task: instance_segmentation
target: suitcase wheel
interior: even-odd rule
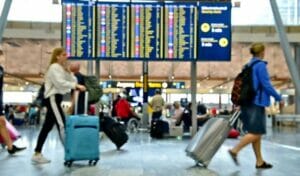
[[[97,164],[98,160],[89,160],[89,165],[95,166]]]
[[[71,166],[73,162],[72,160],[68,161],[65,161],[64,164],[65,166],[70,167],[71,167]]]
[[[140,123],[139,120],[135,119],[137,118],[132,118],[128,121],[127,126],[127,130],[130,132],[137,132],[139,127],[140,127]]]

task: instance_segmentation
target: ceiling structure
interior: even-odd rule
[[[5,84],[18,86],[26,84],[41,84],[50,59],[52,49],[60,46],[60,40],[56,39],[11,39],[5,38],[2,44],[3,55],[0,56],[0,63],[5,69]],[[250,43],[238,42],[234,42],[232,46],[232,58],[230,62],[197,62],[197,84],[198,92],[208,92],[212,90],[217,91],[229,91],[232,86],[232,82],[234,78],[240,71],[243,66],[250,58],[249,49]],[[172,62],[160,61],[156,62],[148,62],[149,76],[149,81],[184,81],[189,89],[190,81],[190,62]],[[109,80],[124,81],[140,81],[142,73],[142,61],[100,61],[100,75],[101,81]],[[279,89],[293,86],[290,79],[290,75],[284,59],[282,49],[278,43],[267,43],[265,60],[268,61],[268,67],[273,84]],[[87,61],[76,61],[81,63],[82,72],[87,74]]]

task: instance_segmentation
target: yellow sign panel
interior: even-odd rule
[[[149,88],[162,88],[162,83],[153,82],[149,82],[148,85]],[[135,87],[140,88],[144,87],[143,86],[143,83],[141,82],[135,82]]]

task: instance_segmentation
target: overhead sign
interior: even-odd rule
[[[162,9],[162,5],[158,3],[132,3],[131,8],[131,25],[130,29],[131,33],[131,58],[134,60],[143,59],[152,60],[161,59],[163,58],[162,51],[162,16],[163,12]]]
[[[78,59],[92,59],[95,57],[94,50],[95,50],[94,41],[95,36],[94,33],[95,30],[93,21],[95,16],[95,8],[89,1],[84,3],[65,3],[63,6],[63,29],[62,35],[63,45],[66,50],[67,56],[71,58]]]
[[[200,2],[199,9],[199,19],[198,30],[199,34],[198,39],[198,60],[203,61],[230,61],[231,57],[231,2],[222,2],[218,3],[210,2]]]
[[[117,3],[97,2],[97,9],[98,13],[97,18],[97,58],[102,59],[123,59],[121,58],[128,59],[129,57],[129,3]]]
[[[63,0],[63,20],[62,35],[63,45],[66,49],[69,58],[82,59],[118,60],[173,61],[230,61],[231,51],[231,3],[226,1],[218,2],[172,1],[123,1],[77,0]]]
[[[196,18],[196,3],[189,3],[166,3],[164,7],[165,12],[164,21],[165,21],[164,28],[164,56],[166,60],[171,60],[173,59],[189,61],[189,60],[196,59]]]

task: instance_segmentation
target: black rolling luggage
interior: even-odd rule
[[[150,131],[150,135],[152,138],[156,138],[160,139],[163,138],[163,134],[169,132],[169,127],[168,123],[164,121],[159,119],[160,120],[152,120],[151,123]]]
[[[101,116],[103,117],[100,117],[100,122],[102,126],[103,124],[102,129],[103,131],[110,139],[116,146],[118,150],[127,142],[128,138],[128,136],[126,132],[126,127],[122,124],[113,119],[113,118],[105,116]]]

